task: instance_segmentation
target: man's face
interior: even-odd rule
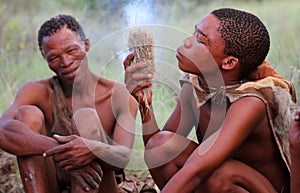
[[[177,54],[178,64],[180,69],[186,72],[192,73],[198,75],[213,75],[220,72],[219,66],[221,65],[222,61],[226,56],[224,53],[224,49],[225,45],[224,41],[221,37],[220,33],[218,32],[219,22],[217,18],[211,14],[207,16],[195,26],[195,31],[192,36],[188,37],[184,40],[184,44],[180,46],[177,50]]]
[[[72,84],[76,76],[84,65],[83,59],[86,57],[86,53],[88,49],[84,41],[80,39],[78,35],[69,29],[68,30],[65,26],[54,34],[43,38],[42,49],[45,58],[51,70],[56,73],[59,78],[63,81],[68,82]]]

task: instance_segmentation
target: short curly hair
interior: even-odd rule
[[[225,42],[224,54],[233,56],[239,59],[241,65],[240,68],[240,75],[242,79],[249,74],[253,70],[257,68],[265,59],[269,51],[270,47],[270,39],[269,34],[265,26],[260,19],[256,16],[250,13],[244,11],[228,8],[222,8],[210,12],[215,16],[216,16],[220,23],[219,29],[218,30]]]
[[[38,43],[39,49],[43,56],[42,47],[42,42],[44,37],[50,36],[54,34],[59,30],[65,26],[80,36],[81,39],[84,40],[86,39],[84,32],[81,26],[77,20],[72,16],[63,14],[61,14],[51,18],[43,23],[40,28],[38,34]]]

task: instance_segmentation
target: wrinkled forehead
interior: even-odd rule
[[[79,35],[73,31],[67,28],[68,27],[63,27],[54,33],[49,36],[44,36],[43,39],[43,43],[51,41],[56,42],[61,42],[73,40],[81,40]]]
[[[200,29],[201,31],[205,31],[213,33],[214,32],[218,32],[219,26],[220,26],[220,22],[217,17],[212,14],[208,14],[210,15],[207,15],[195,25],[196,29]]]
[[[45,55],[45,51],[47,51],[67,48],[73,45],[83,46],[83,42],[80,37],[80,36],[71,30],[67,28],[61,28],[61,29],[49,36],[47,36],[43,37],[42,44],[41,49],[42,47],[42,54]]]
[[[206,16],[195,25],[196,30],[200,30],[204,33],[208,35],[220,35],[219,30],[220,22],[217,17],[212,14],[210,14]]]

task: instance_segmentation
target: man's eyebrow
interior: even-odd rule
[[[195,31],[196,31],[205,37],[208,38],[208,34],[205,33],[198,28],[196,24],[195,27]]]

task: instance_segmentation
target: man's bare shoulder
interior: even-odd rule
[[[15,113],[20,106],[25,105],[34,105],[39,107],[43,107],[48,110],[48,105],[50,97],[51,88],[50,83],[50,79],[43,79],[45,80],[40,80],[26,81],[20,88],[17,92],[17,93],[13,102],[6,110],[2,116],[3,117],[9,118],[13,118],[15,115]]]
[[[254,96],[248,96],[240,99],[231,104],[226,114],[226,117],[232,117],[228,120],[233,121],[240,121],[244,120],[244,122],[250,121],[252,124],[249,123],[247,128],[251,128],[250,125],[252,125],[255,129],[260,122],[261,124],[261,121],[266,120],[266,115],[267,117],[266,110],[266,106],[262,99],[259,98]]]
[[[127,112],[128,110],[128,106],[130,106],[130,109],[134,112],[136,112],[138,108],[138,103],[135,99],[129,92],[125,84],[115,81],[100,77],[98,80],[98,85],[99,83],[100,87],[106,91],[100,91],[101,93],[107,96],[109,95],[110,101],[113,108],[115,112]]]
[[[102,77],[99,77],[98,80],[98,84],[103,85],[101,86],[105,86],[110,88],[119,87],[117,88],[121,87],[125,87],[126,88],[125,84],[112,80]]]
[[[195,105],[196,99],[193,92],[194,92],[193,89],[193,85],[191,83],[187,82],[186,81],[183,85],[182,83],[182,87],[180,91],[179,96],[180,102],[186,104]]]
[[[130,94],[124,83],[116,82],[118,81],[111,80],[101,77],[99,78],[98,79],[98,85],[99,89],[97,92],[99,97],[100,96],[105,96],[105,98],[110,99],[113,101],[114,107],[124,107],[129,104],[132,105],[138,105],[134,103],[137,103],[133,96]]]
[[[237,100],[232,103],[231,102],[230,108],[234,107],[236,108],[245,107],[240,109],[241,110],[246,111],[244,110],[256,108],[258,110],[254,111],[257,112],[259,110],[266,111],[266,105],[264,101],[260,98],[256,96],[246,96]]]
[[[265,110],[266,108],[265,102],[262,99],[257,96],[246,96],[244,97],[243,97],[235,101],[231,104],[231,106],[234,105],[234,106],[237,105],[245,105],[246,103],[246,106],[260,105],[264,107]]]
[[[50,96],[52,89],[50,81],[51,79],[49,78],[47,79],[35,80],[27,81],[24,83],[18,91],[16,97],[17,100],[20,100],[20,98],[36,99],[38,102],[38,99],[48,99],[49,95]]]
[[[47,79],[32,80],[25,82],[25,84],[28,84],[37,88],[44,89],[49,89],[47,88],[51,87],[51,78],[45,78]]]
[[[115,95],[118,94],[126,94],[126,95],[130,93],[128,91],[125,84],[112,80],[107,79],[102,77],[101,76],[98,80],[98,85],[100,85],[100,87],[105,89],[107,91],[105,92],[110,92]]]
[[[47,90],[51,89],[51,85],[50,80],[51,80],[49,77],[48,79],[32,80],[26,81],[20,89],[20,90],[24,90],[25,89],[31,91],[29,90],[34,91],[39,91],[43,92],[44,91],[49,91]]]

